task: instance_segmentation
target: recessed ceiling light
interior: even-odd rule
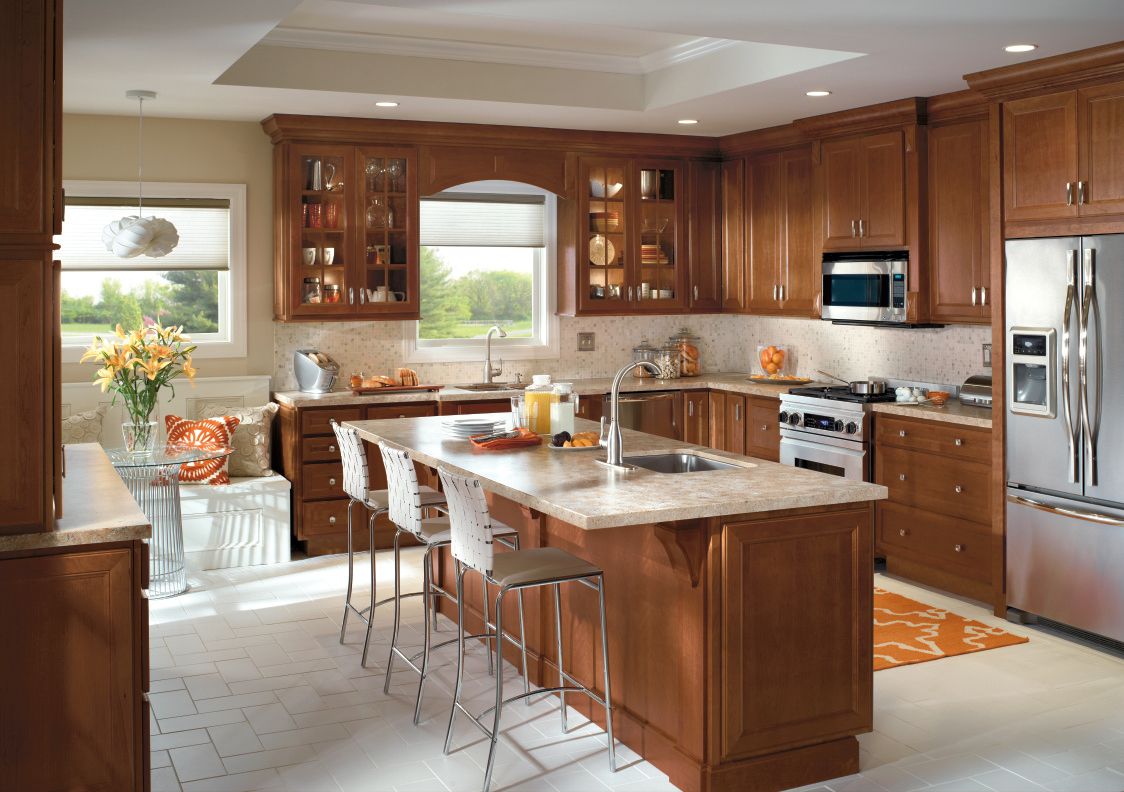
[[[698,119],[681,119],[677,122],[682,125],[694,125],[698,123]]]
[[[380,101],[375,103],[375,107],[390,108],[399,107],[399,102],[389,101]]]
[[[832,92],[827,90],[810,90],[806,92],[806,96],[813,97],[823,97],[831,95]]]
[[[1013,44],[1005,47],[1005,51],[1012,53],[1023,53],[1032,51],[1038,48],[1038,45],[1034,44]]]

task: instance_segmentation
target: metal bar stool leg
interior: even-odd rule
[[[617,768],[613,727],[608,644],[607,640],[606,615],[604,591],[604,576],[600,574],[597,578],[597,586],[599,601],[600,621],[604,683],[604,692],[606,727],[610,765],[611,772],[616,772]]]
[[[523,590],[519,589],[517,593],[518,599],[518,608],[520,635],[520,645],[522,668],[522,673],[524,684],[524,693],[529,694],[530,689],[525,638],[525,631],[524,608]],[[524,700],[525,705],[529,707],[531,704],[531,697],[528,695]],[[497,646],[503,646],[500,642],[503,638],[497,638]],[[502,665],[502,651],[499,658]]]
[[[490,788],[498,742],[501,716],[503,703],[503,678],[502,655],[498,653],[495,677],[495,708],[489,753],[486,768],[483,790],[487,792]],[[501,588],[496,599],[496,622],[497,650],[500,646],[499,642],[502,636],[502,602],[505,589]]]
[[[553,585],[554,591],[554,604],[556,628],[556,645],[558,669],[559,687],[563,687],[567,684],[564,675],[564,664],[562,634],[561,607],[560,599],[561,595],[561,587],[558,582]],[[559,693],[562,730],[564,734],[568,730],[567,717],[566,694],[563,690]]]
[[[379,512],[372,511],[369,516],[368,523],[370,566],[370,606],[367,617],[367,623],[361,665],[366,668],[372,629],[375,620],[376,604],[376,567],[375,538],[375,521]]]
[[[420,709],[424,687],[429,671],[429,665],[431,646],[431,610],[429,606],[429,601],[431,593],[431,546],[427,545],[423,558],[423,581],[422,585],[424,630],[422,661],[413,721],[416,726],[419,722]]]
[[[391,681],[393,661],[399,633],[400,621],[400,542],[401,530],[396,528],[393,544],[394,570],[394,594],[393,598],[394,610],[392,635],[384,683],[384,694],[388,694]]]
[[[456,679],[453,701],[452,702],[443,753],[447,755],[450,750],[452,736],[457,709],[460,703],[463,679],[463,670],[465,649],[464,626],[464,589],[463,580],[466,569],[461,563],[454,561],[456,570],[457,607],[458,615],[457,623],[458,637]]]
[[[481,574],[482,598],[483,622],[482,634],[488,635],[491,618],[489,611],[489,605],[488,586],[486,577]],[[491,638],[485,637],[484,641],[488,656],[488,671],[489,675],[494,675],[493,652],[493,646]],[[500,645],[497,639],[495,646],[498,651]]]
[[[349,500],[347,511],[347,542],[348,564],[348,580],[339,643],[344,644],[346,630],[351,603],[353,590],[354,566],[352,523],[352,508],[355,504],[355,500]]]

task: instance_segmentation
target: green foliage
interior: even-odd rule
[[[423,246],[421,250],[421,320],[418,333],[422,339],[467,338],[481,336],[488,325],[466,323],[504,323],[509,333],[515,328],[520,328],[519,335],[529,334],[532,315],[533,280],[530,274],[507,271],[474,271],[454,280],[450,271],[434,250]]]
[[[110,329],[119,323],[126,327],[140,327],[145,316],[166,325],[183,325],[187,333],[210,333],[218,331],[218,272],[170,271],[162,274],[162,280],[150,279],[126,292],[120,281],[114,278],[105,278],[102,282],[101,291],[97,298],[88,295],[74,296],[63,291],[61,297],[61,318],[64,331],[86,329],[78,326],[89,325]]]
[[[470,308],[465,294],[457,285],[457,281],[451,280],[449,268],[432,249],[422,246],[420,258],[420,282],[421,312],[423,319],[420,325],[421,338],[446,338],[462,322],[470,318]]]

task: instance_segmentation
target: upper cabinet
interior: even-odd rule
[[[719,312],[722,308],[722,190],[722,163],[715,161],[695,161],[688,164],[689,181],[688,224],[689,247],[687,307],[692,312]]]
[[[906,153],[904,133],[901,129],[823,141],[821,147],[820,188],[823,250],[881,249],[905,246],[908,242],[906,218],[907,195],[906,184]]]
[[[1051,94],[1011,100],[1003,103],[1003,158],[1005,218],[1007,222],[1068,220],[1124,213],[1124,159],[1119,155],[1124,148],[1124,83],[1113,83]]]
[[[722,209],[722,307],[724,312],[738,313],[746,311],[748,297],[747,252],[745,242],[747,221],[746,214],[746,159],[738,158],[723,161],[721,175]]]
[[[812,313],[819,280],[817,276],[819,268],[814,252],[812,170],[811,152],[807,146],[797,149],[754,156],[749,159],[748,174],[748,307],[751,312],[807,316]]]

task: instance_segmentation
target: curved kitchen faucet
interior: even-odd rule
[[[619,390],[623,380],[632,370],[642,366],[656,377],[660,376],[660,369],[654,364],[648,361],[636,361],[621,368],[616,374],[613,379],[610,395],[610,415],[607,430],[605,425],[606,419],[602,416],[602,435],[607,437],[604,441],[607,452],[605,464],[622,469],[633,469],[633,466],[623,463],[623,447],[622,436],[618,419],[619,397]]]
[[[483,367],[483,377],[482,382],[486,384],[492,383],[493,377],[501,374],[502,370],[502,358],[498,367],[493,368],[491,360],[491,343],[492,335],[498,332],[501,338],[507,337],[506,331],[497,325],[493,325],[488,331],[486,335],[486,349]]]

